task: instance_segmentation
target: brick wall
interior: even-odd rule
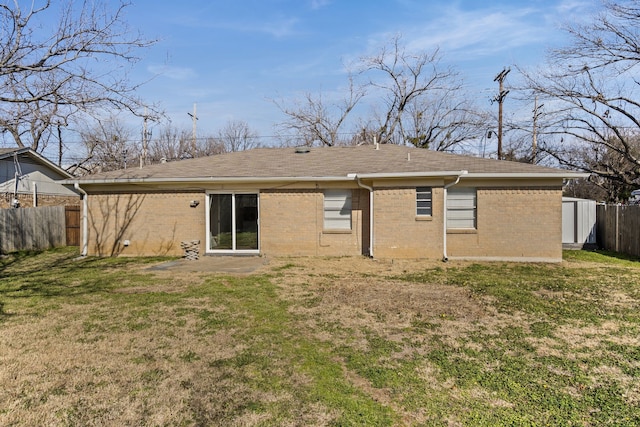
[[[88,200],[89,210],[88,249],[89,255],[172,255],[181,256],[183,252],[180,246],[181,241],[200,240],[201,254],[205,250],[205,210],[206,202],[204,192],[185,193],[150,193],[89,195]],[[190,200],[199,200],[199,205],[194,208],[190,207]],[[129,246],[124,246],[124,240],[129,240]]]
[[[99,255],[182,255],[180,241],[201,240],[201,253],[205,253],[206,237],[206,196],[204,192],[89,195],[89,253]],[[449,257],[561,259],[562,247],[561,188],[516,188],[512,189],[479,187],[477,191],[477,230],[463,233],[451,231],[447,233],[447,250]],[[260,192],[260,252],[269,256],[355,256],[367,253],[369,245],[369,191],[357,188],[352,190],[352,228],[346,232],[323,231],[323,189],[265,190]],[[381,188],[375,189],[374,212],[374,256],[378,258],[416,258],[439,259],[443,254],[443,188],[433,186],[433,215],[429,218],[416,217],[415,187]],[[195,209],[189,206],[192,199],[201,203]],[[131,245],[124,247],[123,241],[128,239]]]
[[[449,231],[447,239],[448,255],[452,257],[522,258],[541,259],[562,259],[562,225],[561,208],[562,192],[560,188],[516,188],[512,189],[496,188],[477,188],[477,229],[474,233]]]
[[[320,255],[331,256],[360,255],[367,251],[369,246],[368,239],[369,235],[368,226],[368,190],[352,189],[352,225],[351,230],[347,231],[334,232],[323,230],[324,215],[323,208],[323,190],[309,189],[307,190],[268,190],[260,193],[260,217],[261,253],[278,256],[289,255],[316,256]]]
[[[79,205],[81,202],[80,196],[63,196],[53,195],[37,194],[37,206],[41,207],[46,206],[56,206]],[[33,207],[33,194],[24,194],[20,193],[16,195],[21,207]],[[14,198],[13,193],[2,193],[0,196],[0,208],[12,208],[11,204]]]
[[[90,195],[88,199],[89,207],[89,255],[182,255],[180,241],[197,239],[201,241],[201,253],[205,253],[206,237],[206,195],[202,193],[149,193],[145,194],[128,194]],[[260,193],[260,251],[264,254],[278,256],[294,255],[311,256],[321,255],[332,256],[360,255],[368,249],[368,194],[366,190],[354,189],[352,195],[352,230],[345,232],[332,232],[323,230],[323,190],[305,190],[282,190],[264,191]],[[198,208],[189,208],[189,202],[194,199],[200,201]],[[124,240],[129,240],[129,246],[124,246]]]
[[[443,192],[442,188],[432,188],[432,217],[416,217],[416,190],[414,186],[409,188],[376,189],[374,193],[374,256],[378,258],[429,258],[436,259],[442,256],[443,241],[442,198]]]

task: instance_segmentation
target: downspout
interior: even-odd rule
[[[457,177],[455,181],[451,183],[447,184],[443,187],[443,261],[446,262],[448,261],[447,248],[447,189],[459,183],[460,179],[463,175],[467,175],[468,171],[464,170]]]
[[[360,178],[356,174],[355,176],[358,185],[362,188],[369,190],[369,229],[370,233],[369,238],[369,257],[373,258],[374,254],[373,253],[374,223],[373,209],[374,207],[374,198],[373,187],[366,185],[362,183]]]
[[[82,243],[81,256],[87,256],[88,248],[88,199],[88,194],[84,190],[80,188],[79,183],[74,183],[74,188],[82,194],[83,203],[82,212]]]

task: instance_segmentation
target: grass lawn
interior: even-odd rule
[[[162,259],[106,258],[78,258],[73,248],[36,253],[15,253],[0,259],[0,425],[5,426],[468,426],[640,426],[640,262],[596,252],[566,252],[563,264],[469,263],[457,262],[375,261],[362,258],[272,259],[262,270],[248,276],[149,270]]]

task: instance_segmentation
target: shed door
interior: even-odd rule
[[[562,243],[576,243],[576,210],[577,206],[576,202],[570,201],[562,201]]]

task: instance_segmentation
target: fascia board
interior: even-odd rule
[[[347,175],[347,176],[352,178],[369,179],[400,178],[418,178],[425,177],[423,178],[436,177],[457,177],[462,175],[466,176],[468,171],[460,170],[458,171],[450,171],[418,172],[383,173],[362,173],[364,174],[355,173]]]
[[[165,184],[176,183],[182,184],[186,183],[201,184],[205,183],[209,184],[214,183],[260,183],[283,182],[337,182],[352,181],[357,177],[363,179],[396,178],[435,177],[455,177],[466,174],[466,171],[439,171],[435,172],[418,172],[396,173],[385,173],[349,174],[345,176],[333,176],[315,177],[311,176],[297,177],[216,177],[178,178],[118,178],[96,179],[74,179],[61,181],[66,185],[72,185],[76,183],[80,185],[105,184]]]
[[[209,177],[187,178],[127,178],[89,179],[84,179],[68,180],[62,181],[63,184],[70,185],[77,183],[80,185],[105,184],[173,184],[183,184],[187,183],[196,184],[235,183],[261,183],[284,182],[327,182],[352,181],[349,177],[344,176],[340,177]]]
[[[555,179],[567,179],[586,178],[590,174],[577,172],[541,173],[469,173],[463,170],[457,171],[415,172],[387,173],[366,173],[362,174],[352,173],[345,176],[333,176],[315,177],[311,176],[297,177],[218,177],[175,178],[173,177],[163,178],[117,178],[95,179],[68,179],[59,182],[65,185],[73,185],[77,183],[81,185],[108,184],[186,184],[245,183],[301,182],[340,182],[351,181],[357,178],[364,179],[424,178],[435,177],[461,177],[465,179],[477,178],[488,179],[538,179],[542,178]]]
[[[542,179],[546,178],[553,179],[571,179],[586,178],[590,176],[590,173],[569,172],[547,173],[474,173],[470,173],[464,176],[464,178],[469,179],[473,178],[492,179],[490,178],[499,179]]]

